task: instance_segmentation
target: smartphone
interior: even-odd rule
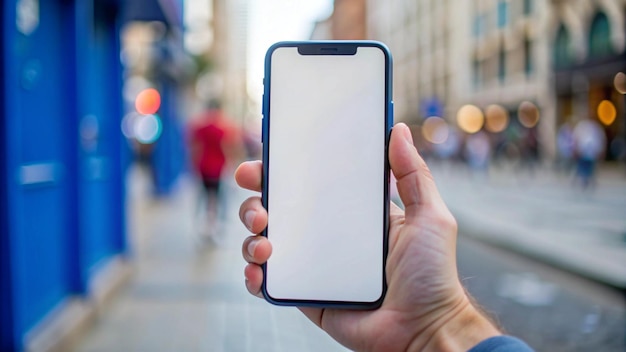
[[[263,106],[263,182],[262,201],[268,213],[268,224],[263,233],[272,242],[273,254],[263,267],[264,278],[262,292],[267,301],[279,305],[354,308],[361,309],[375,308],[381,304],[386,290],[385,267],[388,240],[389,176],[387,150],[393,118],[392,113],[392,59],[389,51],[382,43],[370,41],[327,41],[323,42],[280,42],[270,47],[266,55]]]

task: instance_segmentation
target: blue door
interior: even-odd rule
[[[22,336],[71,292],[71,274],[68,268],[68,242],[75,230],[74,205],[72,194],[73,176],[72,151],[75,126],[72,122],[72,67],[66,60],[72,41],[66,38],[66,23],[72,19],[66,1],[38,1],[39,9],[17,7],[15,1],[5,1],[2,22],[4,38],[4,81],[5,103],[6,171],[8,228],[13,311],[13,333],[15,341],[21,341]]]
[[[117,7],[115,3],[103,1],[80,1],[76,3],[78,14],[88,14],[92,16],[77,16],[77,74],[79,105],[78,109],[79,143],[79,167],[80,251],[81,282],[86,286],[104,263],[115,254],[123,251],[125,234],[123,223],[124,212],[122,166],[120,158],[122,137],[120,125],[122,112],[121,99],[121,66],[119,52],[119,36],[116,19]]]

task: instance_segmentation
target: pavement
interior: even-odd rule
[[[533,170],[519,169],[512,165],[492,166],[487,173],[471,172],[465,165],[428,162],[442,195],[459,224],[459,233],[519,253],[604,284],[626,290],[626,172],[623,165],[599,168],[595,187],[585,190],[576,183],[574,177],[569,173],[558,172],[551,168],[543,167]]]
[[[251,296],[245,289],[243,272],[245,263],[241,256],[241,243],[248,234],[237,215],[240,202],[253,193],[238,189],[230,180],[225,186],[226,202],[219,228],[219,235],[215,241],[207,240],[195,225],[203,223],[196,218],[198,186],[189,178],[182,178],[170,198],[152,199],[146,175],[138,169],[134,169],[128,178],[129,190],[128,208],[131,257],[134,273],[130,283],[120,291],[98,316],[94,325],[77,342],[71,350],[79,352],[148,351],[346,351],[294,308],[274,307],[261,299]]]
[[[198,187],[190,178],[182,178],[170,198],[151,199],[147,176],[137,169],[129,173],[128,215],[133,278],[98,316],[94,325],[71,349],[79,352],[116,351],[346,351],[294,308],[276,307],[248,294],[245,289],[240,244],[248,234],[237,218],[239,203],[254,193],[238,189],[229,178],[226,187],[226,201],[216,240],[208,242],[200,233],[196,214]],[[488,174],[474,174],[462,165],[428,162],[442,195],[459,222],[460,236],[467,236],[526,255],[610,286],[626,289],[626,174],[621,170],[601,170],[596,187],[591,190],[582,190],[574,185],[570,177],[547,169],[538,169],[534,173],[505,166],[492,167]]]

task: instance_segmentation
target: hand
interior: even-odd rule
[[[459,280],[456,265],[456,245],[457,227],[456,222],[441,198],[429,169],[414,146],[410,131],[406,125],[399,124],[394,127],[389,146],[389,159],[393,174],[397,180],[398,192],[405,206],[404,212],[392,202],[390,212],[389,251],[386,266],[388,290],[381,308],[370,311],[356,311],[335,309],[299,308],[305,315],[337,341],[350,349],[378,351],[467,350],[486,338],[501,334],[472,304]],[[246,287],[251,294],[262,297],[260,293],[263,277],[261,266],[271,255],[271,243],[264,236],[250,236],[243,242],[243,257],[249,264],[245,267]],[[253,234],[258,234],[266,227],[268,217],[259,197],[252,197],[243,202],[240,209],[240,219]],[[242,163],[234,174],[240,187],[261,192],[262,163],[257,161]]]

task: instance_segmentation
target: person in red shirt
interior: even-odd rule
[[[209,239],[215,241],[219,231],[218,216],[220,204],[223,204],[220,190],[223,173],[228,164],[235,161],[237,152],[237,129],[226,119],[217,102],[212,102],[207,110],[200,115],[197,123],[193,124],[190,133],[190,151],[192,164],[200,179],[206,195],[207,213],[208,224],[201,226],[209,228],[201,229],[201,233],[208,231]]]

